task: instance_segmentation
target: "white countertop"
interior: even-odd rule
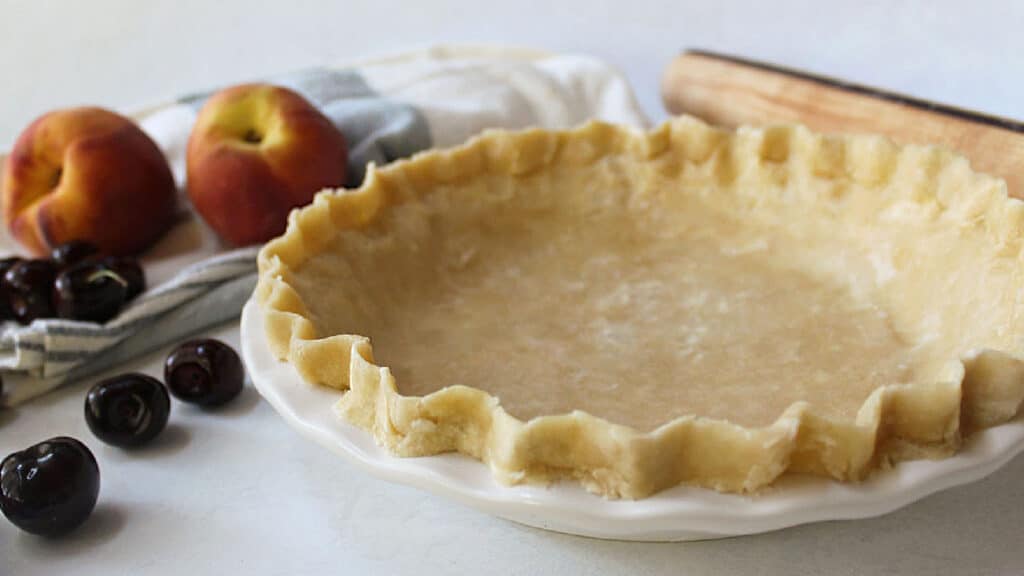
[[[74,434],[94,448],[103,472],[102,498],[93,518],[71,537],[53,542],[31,537],[0,520],[0,576],[43,574],[156,574],[487,573],[888,574],[1021,574],[1024,570],[1024,459],[1019,458],[985,481],[951,490],[879,519],[810,525],[758,536],[680,544],[641,544],[597,541],[545,532],[496,519],[414,490],[376,481],[295,434],[250,387],[229,409],[210,415],[175,402],[170,427],[154,447],[130,454],[100,444],[88,431],[80,412],[89,380],[14,410],[0,412],[0,455],[57,434]],[[703,47],[791,65],[993,113],[1024,119],[1024,70],[1015,56],[1024,53],[1024,5],[1005,3],[841,3],[823,10],[817,2],[706,2],[600,1],[490,3],[448,0],[425,2],[292,2],[269,6],[235,0],[214,3],[197,0],[60,2],[0,1],[0,149],[8,149],[21,128],[38,114],[55,107],[91,103],[124,110],[194,90],[296,68],[438,42],[507,43],[595,53],[624,69],[651,116],[661,118],[656,82],[665,64],[681,47]],[[158,375],[165,350],[123,368]],[[209,334],[238,344],[237,326],[226,326]]]
[[[905,509],[877,519],[815,524],[757,536],[674,544],[650,544],[601,541],[547,532],[500,520],[418,491],[376,480],[290,429],[250,385],[227,410],[210,414],[174,401],[169,428],[150,449],[128,453],[102,444],[90,435],[82,417],[82,404],[89,382],[82,382],[13,411],[0,412],[0,452],[7,453],[26,444],[58,434],[70,434],[87,442],[99,460],[102,476],[100,502],[90,521],[64,540],[48,541],[18,532],[13,526],[0,520],[0,574],[5,576],[147,574],[171,575],[234,574],[258,575],[351,574],[554,574],[595,573],[710,574],[749,573],[790,575],[851,574],[1020,574],[1024,565],[1024,548],[1020,544],[1024,513],[1024,457],[983,481],[935,495]],[[164,351],[124,367],[160,376]],[[209,333],[238,346],[238,328],[227,326]]]

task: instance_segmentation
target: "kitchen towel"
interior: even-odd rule
[[[350,147],[350,187],[359,185],[368,163],[383,165],[429,148],[453,146],[488,128],[520,129],[528,127],[565,128],[595,119],[644,127],[647,123],[626,80],[615,69],[592,57],[503,48],[437,47],[430,49],[348,65],[310,69],[264,79],[294,89],[318,106],[346,136]],[[26,327],[7,322],[0,334],[0,368],[3,372],[3,405],[15,405],[64,384],[116,365],[142,353],[179,341],[191,334],[238,316],[255,285],[257,247],[228,250],[188,208],[182,193],[183,212],[177,225],[143,257],[150,289],[127,306],[118,317],[104,325],[53,319],[37,320]],[[180,190],[185,186],[185,150],[192,124],[210,92],[186,96],[134,115],[142,128],[155,140],[168,159]],[[0,251],[16,253],[17,247],[9,237],[1,236]]]

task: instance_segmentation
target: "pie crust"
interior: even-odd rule
[[[291,214],[287,232],[261,249],[257,292],[271,350],[310,383],[344,390],[335,411],[400,457],[456,451],[482,460],[504,484],[576,479],[591,491],[612,498],[641,498],[681,482],[733,493],[763,489],[785,473],[807,473],[851,482],[902,459],[945,457],[955,452],[965,434],[1015,418],[1024,400],[1024,202],[1008,197],[1004,181],[973,172],[965,159],[941,148],[897,145],[882,137],[817,135],[798,125],[725,131],[682,116],[646,133],[595,121],[570,131],[488,132],[457,148],[432,151],[369,172],[360,189],[322,191],[311,205]]]

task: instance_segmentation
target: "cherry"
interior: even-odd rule
[[[68,437],[55,437],[9,455],[0,464],[0,510],[13,523],[26,532],[44,536],[58,536],[73,530],[88,518],[96,504],[100,486],[100,474],[96,459],[87,447],[78,440]]]
[[[4,275],[4,283],[7,289],[9,303],[15,319],[22,324],[28,324],[38,318],[50,318],[55,316],[51,300],[51,294],[53,283],[57,273],[57,267],[52,261],[43,259],[32,259],[18,262],[11,266]]]
[[[129,282],[117,272],[103,264],[86,261],[71,266],[58,274],[53,285],[53,303],[59,317],[71,319],[103,323],[116,316],[127,299]]]
[[[59,245],[52,250],[51,257],[55,264],[60,268],[64,268],[83,261],[92,257],[99,253],[98,247],[94,244],[86,241],[76,240]]]
[[[101,263],[113,270],[126,280],[128,285],[127,300],[130,300],[145,291],[146,287],[146,281],[144,271],[138,261],[132,258],[116,256],[109,256],[100,260]]]
[[[100,381],[89,390],[85,402],[85,419],[92,432],[105,443],[121,447],[134,447],[146,444],[162,432],[168,421],[170,409],[170,400],[167,390],[159,380],[140,373],[127,373]]]
[[[237,353],[229,345],[214,339],[198,339],[185,342],[172,351],[165,363],[165,380],[172,394],[180,400],[203,406],[218,406],[226,403],[236,397],[242,391],[244,379],[244,369]]]
[[[10,305],[7,285],[3,278],[8,270],[23,259],[17,257],[0,258],[0,321],[13,319],[14,315]]]

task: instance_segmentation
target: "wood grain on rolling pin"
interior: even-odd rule
[[[662,84],[662,96],[668,110],[673,114],[688,113],[711,123],[729,127],[794,122],[805,124],[819,132],[883,133],[901,143],[938,144],[955,150],[968,157],[974,169],[1004,178],[1012,195],[1024,198],[1024,123],[934,103],[834,79],[703,51],[688,51],[675,59],[666,70]]]

